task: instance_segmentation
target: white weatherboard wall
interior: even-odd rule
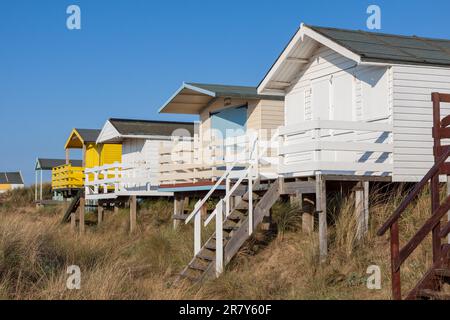
[[[314,120],[328,120],[378,122],[386,123],[392,121],[392,73],[389,67],[373,66],[357,66],[356,62],[345,57],[326,47],[320,47],[311,59],[309,64],[298,76],[291,87],[287,89],[285,104],[285,122],[287,126],[294,125],[300,122]],[[323,140],[336,141],[348,141],[388,143],[392,137],[387,134],[375,132],[369,133],[349,133],[345,131],[339,131],[322,130],[320,134]],[[336,161],[353,162],[357,161],[372,162],[392,162],[388,154],[341,151],[328,151],[321,153],[321,161]],[[300,152],[285,157],[285,165],[304,163],[316,160],[313,152]],[[288,145],[312,141],[312,131],[304,134],[288,137],[286,141]],[[310,171],[303,174],[310,175]]]
[[[450,68],[443,68],[420,66],[403,66],[397,65],[393,67],[393,102],[394,124],[394,168],[393,181],[408,182],[415,182],[420,180],[432,166],[434,161],[433,154],[433,148],[432,129],[433,123],[432,116],[433,112],[431,98],[431,92],[450,93]],[[441,116],[443,117],[450,114],[450,105],[442,103],[441,106]]]
[[[159,167],[159,149],[161,140],[132,139],[131,139],[125,139],[122,144],[122,162],[125,164],[129,164],[138,166],[143,165],[151,166],[151,170],[152,184],[157,185],[158,182],[157,179]]]

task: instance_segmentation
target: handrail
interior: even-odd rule
[[[253,167],[251,164],[244,172],[238,180],[233,186],[230,190],[225,196],[222,200],[226,202],[227,201],[228,201],[231,196],[236,190],[238,187],[249,174],[251,174]],[[206,220],[204,223],[205,228],[215,216],[217,212],[214,210]]]
[[[381,236],[385,234],[389,228],[391,228],[394,223],[398,221],[404,211],[415,197],[417,197],[419,193],[426,185],[429,180],[439,173],[440,168],[450,156],[450,148],[446,148],[444,152],[439,159],[433,166],[429,171],[423,178],[414,188],[402,202],[392,215],[378,231],[376,235]]]
[[[225,172],[219,179],[211,189],[205,196],[203,199],[196,203],[196,205],[194,209],[190,215],[189,215],[185,221],[185,224],[188,224],[192,219],[194,217],[207,201],[209,198],[230,174],[233,170],[235,166],[241,162],[240,160],[236,160],[233,164],[229,166]],[[258,138],[256,135],[255,140],[254,140],[250,157],[252,156],[256,146],[257,144]]]

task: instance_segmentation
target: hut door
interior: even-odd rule
[[[214,113],[210,113],[212,134],[217,140],[224,140],[228,138],[243,136],[246,132],[247,112],[247,106],[242,106],[244,107],[230,108]],[[223,143],[219,144],[219,149],[215,148],[216,153],[214,155],[215,160],[224,160],[227,162],[234,162],[238,156],[243,156],[245,147],[238,143],[238,139],[232,143],[237,144],[233,146],[227,145],[229,146],[224,145]]]
[[[247,113],[247,106],[232,108],[228,108],[219,112],[215,112],[211,113],[211,127],[213,131],[214,136],[219,139],[225,139],[230,137],[234,137],[244,135],[246,131]]]

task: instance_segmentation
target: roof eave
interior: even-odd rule
[[[301,26],[277,59],[258,86],[257,92],[260,94],[264,92],[269,91],[267,87],[270,81],[272,81],[274,76],[281,66],[287,59],[294,49],[299,41],[303,41],[305,36],[306,36],[331,49],[350,59],[355,61],[357,64],[361,63],[361,56],[330,39],[324,35],[314,30],[310,27],[302,23]]]
[[[185,89],[189,89],[205,95],[214,98],[216,97],[216,93],[211,91],[206,90],[202,88],[197,87],[194,85],[184,82],[183,82],[182,86],[168,99],[158,111],[158,113],[174,113],[169,111],[165,111],[164,109],[169,106],[172,101]],[[198,114],[196,113],[190,113],[193,114]]]

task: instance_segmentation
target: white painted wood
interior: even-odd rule
[[[200,251],[202,246],[201,241],[201,219],[202,219],[200,210],[202,206],[201,201],[198,201],[195,206],[195,209],[196,213],[194,219],[194,255],[197,255]]]
[[[216,266],[216,277],[219,277],[223,272],[223,230],[224,208],[224,204],[223,200],[220,200],[217,206],[216,223],[216,233],[215,231],[216,237],[216,260],[215,258]]]
[[[120,135],[116,128],[112,125],[110,121],[108,120],[103,127],[97,139],[97,144],[109,142],[119,139]]]
[[[431,92],[450,93],[450,68],[393,65],[393,89],[394,147],[393,160],[394,166],[393,181],[400,182],[418,182],[434,164],[432,134],[432,113]],[[450,104],[443,103],[441,110],[442,117],[450,114]]]
[[[248,195],[249,193],[248,202],[248,222],[249,220],[248,229],[249,235],[252,235],[254,230],[253,208],[253,186],[252,173],[251,170],[248,176]]]

